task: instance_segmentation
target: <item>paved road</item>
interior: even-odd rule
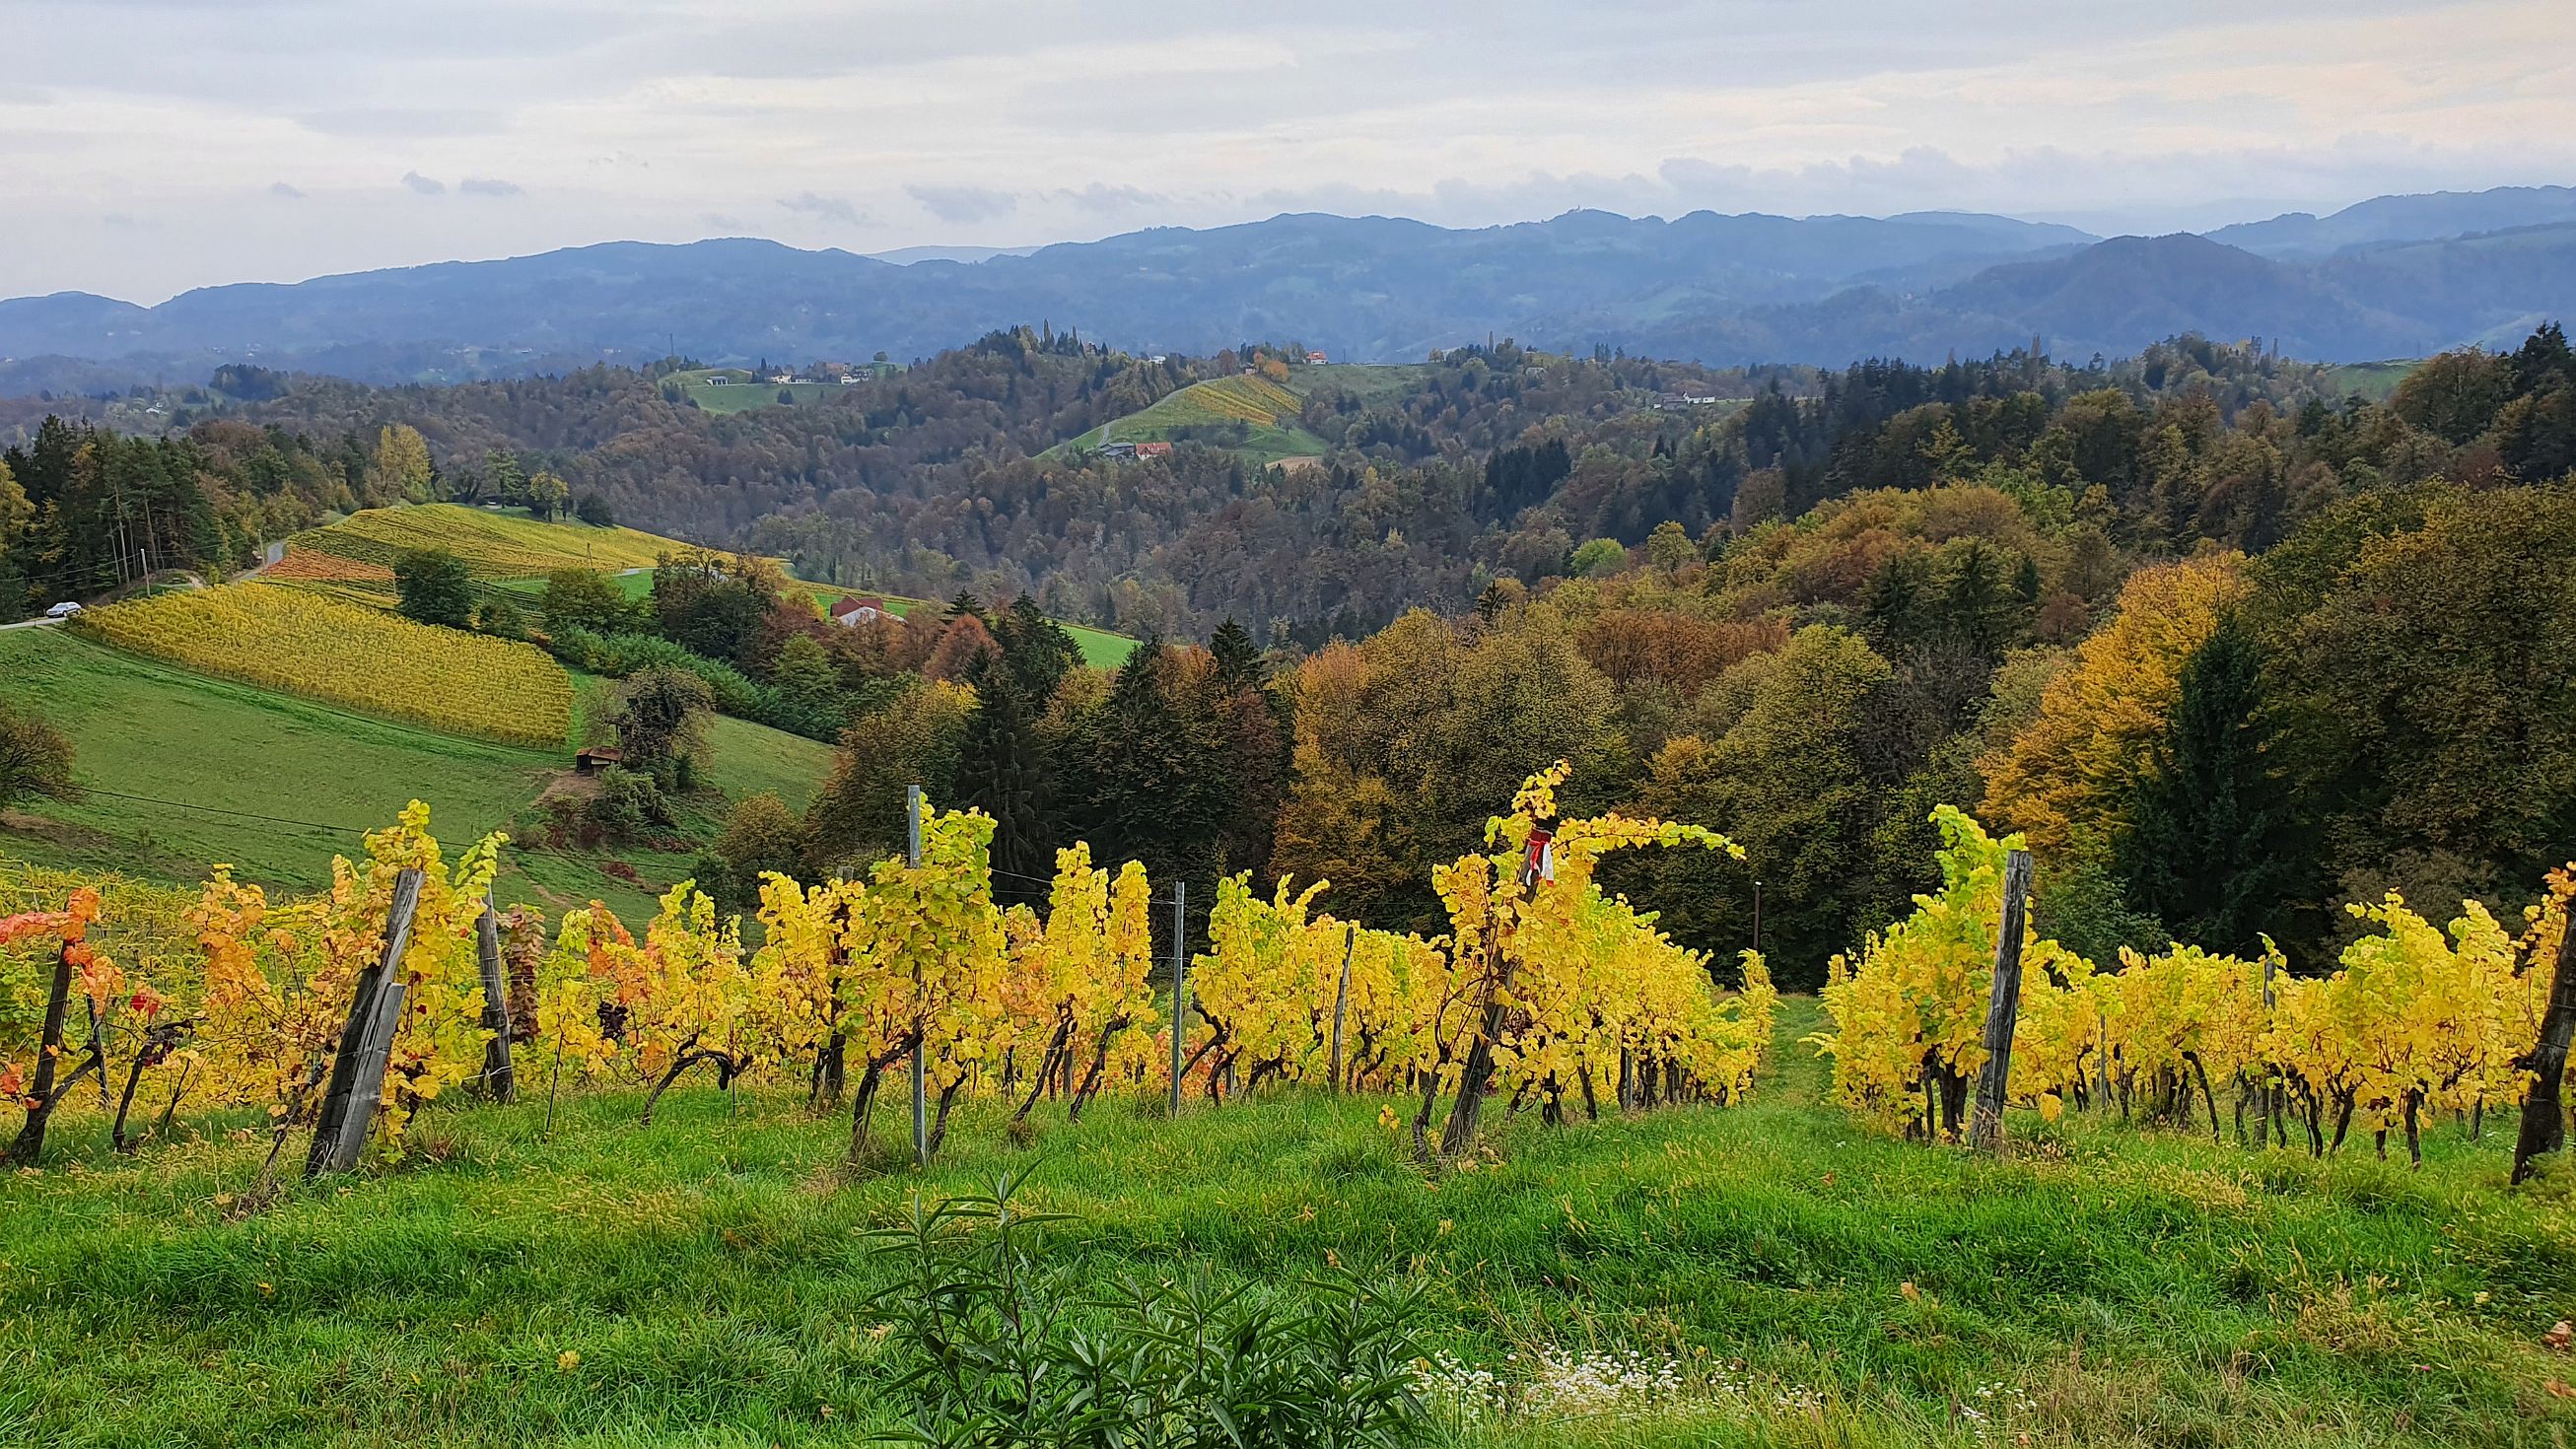
[[[8,630],[57,625],[64,621],[57,619],[39,617],[14,623],[0,624],[0,630]]]

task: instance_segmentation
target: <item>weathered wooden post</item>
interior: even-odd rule
[[[1181,1113],[1185,1064],[1184,1046],[1188,1016],[1186,928],[1186,881],[1175,880],[1172,921],[1172,1009],[1169,1114],[1176,1119]]]
[[[929,1133],[927,1109],[926,1038],[929,1017],[918,999],[915,1004],[916,1024],[909,1065],[913,1140],[917,1169],[926,1168],[929,1158]],[[907,865],[913,872],[921,869],[923,844],[923,788],[918,785],[907,786]]]
[[[1987,1057],[1979,1077],[1970,1129],[1970,1147],[1990,1151],[2000,1144],[2020,989],[2025,904],[2032,877],[2032,857],[2025,849],[2008,852],[1984,1041]]]
[[[1358,928],[1354,923],[1347,930],[1345,958],[1341,966],[1332,1020],[1330,1043],[1331,1088],[1335,1095],[1342,1093],[1345,1045],[1345,1016]]]
[[[498,918],[488,891],[478,922],[478,956],[485,999],[481,1026],[492,1034],[486,1045],[482,1082],[493,1101],[505,1104],[515,1101],[515,1081],[511,1037],[513,1028],[508,1001],[509,979],[500,948]]]
[[[2572,909],[2554,964],[2552,985],[2537,1041],[2524,1064],[2536,1074],[2524,1101],[2510,1181],[2520,1184],[2533,1174],[2536,1159],[2563,1149],[2566,1123],[2561,1094],[2572,1038],[2576,1038],[2576,909]]]
[[[356,1167],[381,1096],[392,1043],[399,1027],[406,984],[400,977],[400,962],[408,943],[424,879],[420,869],[406,869],[397,874],[387,918],[384,951],[378,963],[361,971],[355,986],[349,1013],[334,1059],[305,1172],[307,1179]]]

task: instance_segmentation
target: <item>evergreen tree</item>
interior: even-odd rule
[[[1001,649],[1014,682],[1032,714],[1042,713],[1065,676],[1081,661],[1080,648],[1069,632],[1042,612],[1033,599],[1024,594],[992,621],[992,631]]]
[[[977,703],[966,723],[957,780],[970,805],[992,816],[996,824],[990,852],[998,896],[1006,900],[1041,901],[1052,869],[1055,833],[1048,819],[1043,759],[1034,730],[1034,715],[1007,658],[998,650],[987,647],[968,664],[965,680],[975,691]]]
[[[1291,777],[1290,738],[1285,710],[1270,687],[1270,662],[1241,625],[1229,617],[1211,637],[1210,650],[1214,660],[1212,710],[1222,742],[1220,757],[1224,810],[1217,845],[1217,874],[1248,870],[1266,879],[1279,815]]]
[[[1154,876],[1212,883],[1219,837],[1229,803],[1222,737],[1200,691],[1183,687],[1179,655],[1149,635],[1114,676],[1109,697],[1085,720],[1079,747],[1084,757],[1077,834],[1093,843],[1098,860],[1140,859]]]
[[[2232,613],[2183,665],[2177,704],[2131,801],[2128,826],[2114,841],[2114,860],[2131,904],[2162,921],[2179,939],[2216,951],[2250,950],[2291,876],[2284,836],[2283,793],[2265,757],[2272,737],[2264,706],[2260,648],[2251,630]]]

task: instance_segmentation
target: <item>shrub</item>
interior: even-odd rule
[[[14,709],[5,699],[0,699],[0,811],[8,808],[21,799],[36,795],[63,797],[72,793],[71,771],[74,751],[70,741],[39,716]]]
[[[1026,1212],[1011,1201],[1023,1174],[1005,1174],[991,1194],[913,1205],[908,1223],[876,1233],[879,1254],[896,1261],[901,1271],[868,1307],[894,1324],[897,1347],[912,1363],[895,1385],[916,1398],[912,1438],[927,1445],[1033,1449],[1110,1444],[1269,1446],[1273,1449],[1384,1449],[1428,1441],[1432,1426],[1413,1390],[1417,1299],[1363,1285],[1346,1275],[1306,1283],[1320,1302],[1291,1308],[1256,1296],[1250,1285],[1222,1288],[1203,1276],[1125,1278],[1108,1302],[1090,1302],[1075,1266],[1052,1254],[1045,1230],[1064,1216]]]
[[[477,609],[474,622],[477,632],[504,639],[517,640],[525,638],[526,628],[524,615],[507,598],[495,597],[487,600]]]

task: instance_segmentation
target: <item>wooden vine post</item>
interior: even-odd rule
[[[1172,959],[1171,976],[1173,1000],[1171,1024],[1171,1060],[1169,1114],[1175,1118],[1180,1116],[1186,1067],[1184,1056],[1188,1006],[1186,974],[1186,881],[1175,880],[1172,923]]]
[[[406,984],[400,976],[400,963],[408,942],[425,877],[418,868],[401,870],[396,879],[386,923],[384,951],[378,963],[361,971],[332,1066],[305,1171],[307,1180],[357,1166],[381,1096],[393,1040],[400,1026]]]
[[[1970,1130],[1970,1146],[1977,1150],[1995,1150],[2002,1141],[2002,1115],[2006,1099],[2020,992],[2025,901],[2031,887],[2032,857],[2028,851],[2017,849],[2008,852],[1984,1040],[1987,1055],[1978,1081]]]
[[[912,1131],[917,1169],[926,1169],[930,1154],[927,1103],[926,1036],[929,1024],[925,1003],[916,992],[915,1023],[909,1061]],[[907,786],[907,865],[914,872],[920,871],[923,851],[923,788],[918,785]]]
[[[1341,966],[1333,1011],[1330,1041],[1331,1088],[1334,1095],[1341,1095],[1345,1056],[1345,1025],[1347,998],[1350,987],[1358,927],[1354,924],[1348,928],[1344,961]]]
[[[481,1026],[492,1035],[486,1044],[482,1083],[494,1102],[505,1104],[515,1101],[515,1074],[512,1059],[512,1023],[508,1001],[509,980],[501,950],[497,915],[488,892],[478,922],[478,954],[484,1001]]]
[[[2562,1092],[2572,1038],[2576,1040],[2576,909],[2571,909],[2569,924],[2561,933],[2550,993],[2537,1040],[2525,1064],[2536,1076],[2528,1089],[2521,1116],[2510,1180],[2517,1184],[2529,1179],[2539,1158],[2557,1153],[2564,1147],[2566,1123]]]

